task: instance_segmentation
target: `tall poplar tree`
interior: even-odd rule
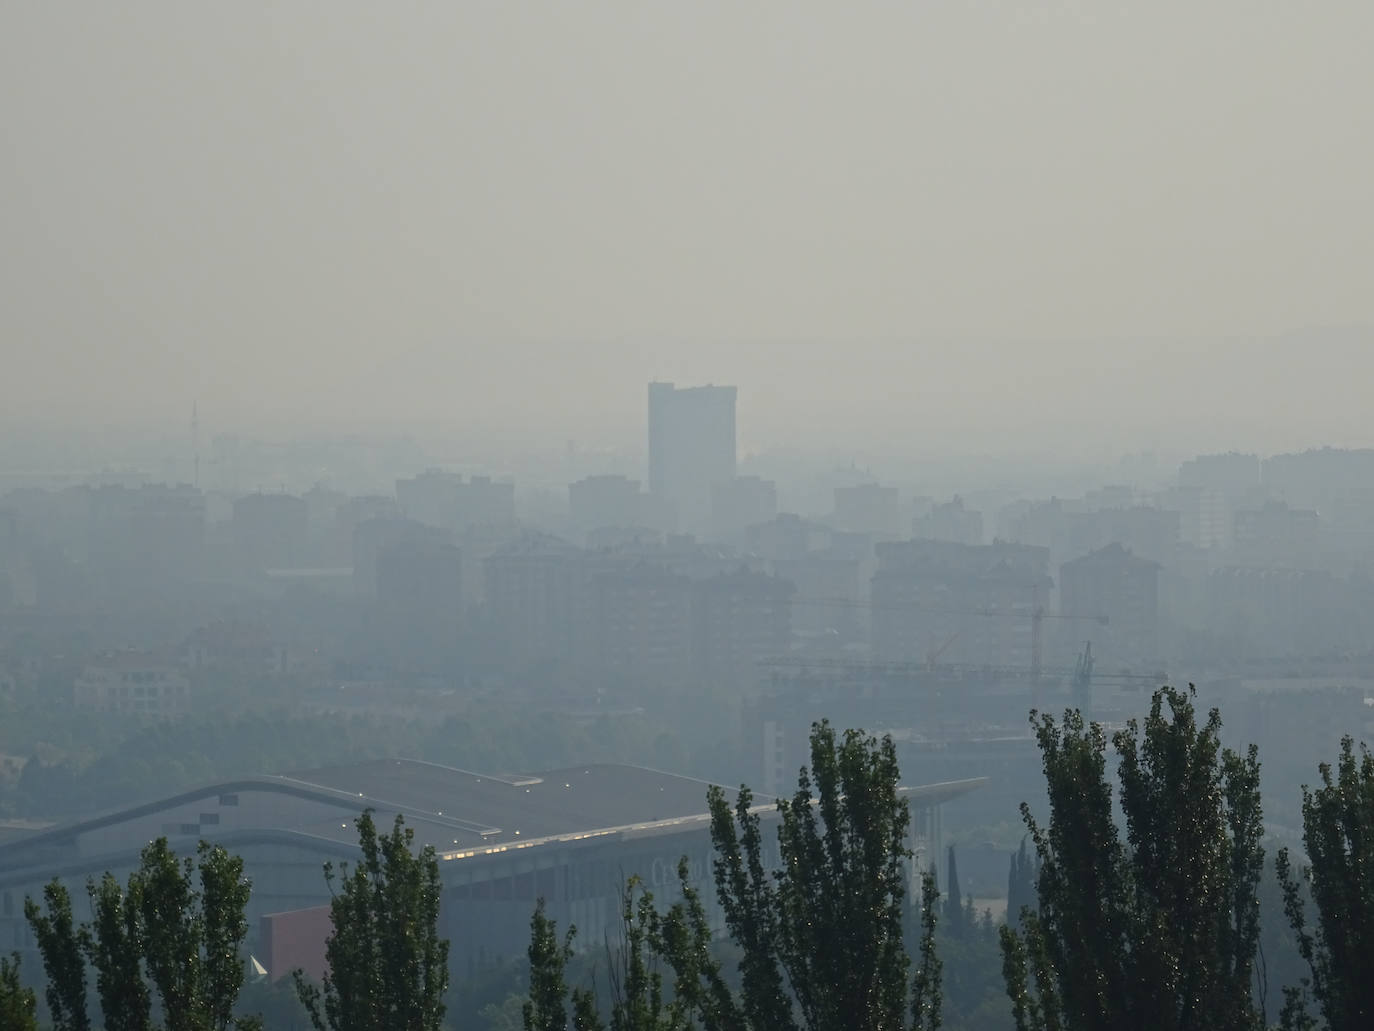
[[[91,1025],[86,1007],[87,992],[86,949],[82,933],[74,921],[69,891],[59,880],[53,880],[44,888],[44,907],[30,898],[25,900],[25,914],[37,944],[47,976],[45,996],[55,1031],[89,1031]]]
[[[1143,732],[1134,719],[1111,739],[1119,759],[1120,803],[1126,834],[1118,827],[1106,762],[1107,740],[1102,728],[1071,709],[1060,723],[1048,716],[1031,715],[1049,788],[1050,823],[1042,828],[1024,804],[1021,809],[1041,864],[1037,878],[1039,913],[1027,915],[1019,931],[1003,928],[1004,974],[1018,1031],[1107,1031],[1200,1028],[1240,1031],[1264,1026],[1253,999],[1258,927],[1257,887],[1263,867],[1258,759],[1253,745],[1243,757],[1220,747],[1220,716],[1214,709],[1200,727],[1196,720],[1191,685],[1187,693],[1166,686],[1154,694]]]
[[[0,956],[0,1027],[7,1031],[37,1031],[36,1014],[36,997],[33,991],[23,986],[19,978],[19,954],[15,953],[8,957]]]
[[[646,892],[630,903],[636,885],[630,884],[623,909],[625,953],[615,963],[620,974],[611,1009],[612,1031],[657,1031],[693,1027],[711,1031],[935,1031],[941,1024],[941,968],[934,939],[940,899],[931,872],[921,878],[921,933],[916,974],[908,980],[911,962],[902,935],[907,903],[909,805],[899,790],[894,743],[849,730],[840,739],[826,722],[812,727],[810,768],[801,770],[796,795],[779,801],[778,843],[781,862],[776,869],[767,864],[761,818],[748,787],[741,787],[732,806],[719,786],[708,789],[715,889],[739,962],[739,993],[733,991],[714,948],[711,925],[684,858],[677,867],[682,899],[660,916]],[[568,1021],[564,975],[572,934],[561,942],[540,906],[531,925],[531,1000],[525,1011],[527,1031],[552,1031]],[[584,1011],[572,1014],[574,1028],[599,1027]],[[654,963],[660,957],[673,975],[670,994]]]
[[[662,938],[668,922],[658,913],[651,893],[633,876],[622,888],[619,943],[615,946],[607,945],[607,979],[609,986],[609,1025],[602,1018],[594,988],[567,986],[565,969],[572,957],[576,930],[571,927],[560,940],[555,922],[546,916],[543,899],[538,902],[531,923],[529,997],[523,1008],[524,1031],[603,1031],[665,1031],[687,1031],[692,1027],[698,999],[689,991],[667,998],[662,966],[669,949]],[[720,1027],[707,1019],[704,1028]]]
[[[907,1020],[909,959],[903,940],[910,810],[898,789],[899,771],[893,742],[850,730],[841,737],[825,721],[812,727],[810,768],[802,768],[794,797],[778,800],[780,869],[764,873],[758,820],[749,793],[741,789],[733,814],[720,787],[709,792],[717,894],[733,939],[746,952],[742,967],[744,1008],[754,1027],[782,1029],[797,1026],[813,1031],[903,1028]]]
[[[570,1026],[576,1031],[603,1031],[604,1026],[598,1014],[594,994],[583,988],[571,988],[572,1013],[571,1022],[568,1013],[569,987],[566,982],[566,967],[572,957],[576,928],[569,928],[562,940],[558,936],[556,922],[546,916],[544,900],[540,899],[531,920],[531,942],[528,950],[529,968],[529,996],[523,1005],[522,1015],[524,1031],[566,1031]]]
[[[1345,736],[1334,771],[1328,762],[1319,766],[1321,785],[1314,791],[1303,788],[1304,845],[1309,859],[1297,877],[1287,849],[1280,850],[1277,859],[1286,912],[1312,976],[1304,986],[1292,986],[1284,1016],[1286,1026],[1304,1027],[1302,999],[1309,988],[1330,1031],[1352,1031],[1374,1027],[1374,974],[1370,958],[1374,953],[1374,755],[1362,744],[1357,757],[1352,738]],[[1301,887],[1305,887],[1318,911],[1315,929],[1308,926]]]
[[[362,859],[352,866],[345,863],[337,874],[331,862],[324,865],[325,878],[334,894],[331,904],[332,930],[326,942],[327,973],[321,987],[309,982],[299,970],[293,973],[298,993],[316,1031],[441,1031],[445,1008],[443,998],[448,986],[448,942],[437,933],[442,886],[434,847],[414,851],[414,832],[398,813],[390,834],[379,835],[369,809],[356,819]]]
[[[180,1031],[247,1031],[261,1027],[257,1018],[232,1016],[246,973],[241,949],[247,933],[245,910],[252,890],[240,858],[206,842],[200,843],[196,858],[177,858],[163,837],[144,848],[138,867],[123,886],[111,873],[87,885],[93,920],[79,926],[74,923],[69,893],[57,879],[44,888],[44,905],[26,899],[25,911],[43,960],[48,982],[46,997],[56,1031],[88,1031],[93,1025],[87,1009],[87,965],[94,969],[104,1031],[147,1031],[153,1027],[153,1001],[157,1000],[165,1026]]]
[[[943,1004],[943,964],[937,953],[935,942],[937,922],[938,891],[934,869],[923,874],[921,885],[921,934],[918,949],[918,967],[912,983],[911,1012],[911,1031],[938,1031],[942,1024]]]

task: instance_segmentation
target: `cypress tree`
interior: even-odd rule
[[[1007,902],[1007,924],[1013,928],[1020,928],[1023,908],[1030,907],[1033,911],[1036,906],[1035,881],[1037,869],[1035,856],[1027,849],[1027,840],[1023,837],[1018,851],[1012,855],[1009,864]]]
[[[965,920],[964,905],[960,887],[955,851],[952,845],[947,848],[947,896],[945,902],[945,921],[951,935],[958,937],[963,935]]]

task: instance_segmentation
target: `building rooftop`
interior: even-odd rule
[[[641,767],[609,764],[587,765],[533,774],[496,775],[482,774],[419,761],[388,759],[289,774],[281,779],[368,798],[406,812],[429,813],[467,823],[485,840],[555,836],[593,829],[646,823],[705,813],[708,782]]]
[[[414,831],[418,845],[431,845],[448,856],[612,833],[651,833],[686,820],[705,819],[708,782],[636,766],[589,765],[525,775],[486,775],[416,760],[390,759],[217,783],[159,800],[0,842],[0,884],[44,869],[43,879],[62,872],[94,873],[128,860],[158,834],[192,843],[202,837],[234,846],[267,842],[291,843],[330,855],[352,852],[358,842],[352,821],[370,807],[380,828],[389,828],[399,813]]]
[[[161,833],[184,849],[202,837],[232,848],[264,843],[291,844],[336,857],[356,850],[355,818],[366,808],[373,808],[379,829],[386,830],[400,814],[420,845],[433,845],[444,860],[591,838],[652,836],[706,826],[708,782],[630,765],[585,765],[533,774],[487,775],[409,759],[387,759],[220,783],[85,820],[0,838],[0,884],[61,876],[84,876],[134,861],[140,849]],[[915,802],[939,803],[982,785],[981,779],[902,789]],[[755,806],[773,811],[776,798],[756,794]],[[727,799],[733,806],[736,792],[727,788]]]
[[[508,542],[490,555],[487,561],[531,557],[543,558],[554,557],[573,557],[583,554],[583,549],[559,537],[534,531],[526,531]]]
[[[175,660],[162,653],[128,649],[105,652],[91,658],[86,662],[86,668],[108,671],[125,671],[170,670],[178,668]]]
[[[1119,542],[1114,542],[1094,551],[1065,562],[1063,568],[1069,570],[1105,565],[1128,567],[1139,570],[1162,569],[1159,563],[1137,556],[1128,548]]]

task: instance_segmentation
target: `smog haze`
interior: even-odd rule
[[[1360,415],[1374,359],[1369,283],[1374,280],[1374,150],[1370,143],[1372,9],[1357,3],[1101,3],[380,5],[340,3],[11,5],[0,34],[1,216],[6,421],[58,425],[183,424],[193,399],[216,424],[345,427],[425,423],[612,441],[637,439],[643,424],[642,383],[651,378],[738,383],[748,406],[740,446],[761,449],[821,434],[850,441],[959,431],[1069,448],[1089,433],[1095,443],[1267,449],[1374,442]]]

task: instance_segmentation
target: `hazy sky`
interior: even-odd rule
[[[943,422],[1023,439],[1098,424],[1097,437],[1145,445],[1168,424],[1207,436],[1202,446],[1374,443],[1366,414],[1374,336],[1274,340],[1289,329],[1374,324],[1374,4],[1285,0],[708,3],[329,2],[131,3],[7,3],[0,18],[0,401],[10,419],[185,422],[194,398],[208,427],[267,422],[513,424],[524,420],[558,438],[638,431],[649,377],[739,383],[746,446],[846,432],[929,440]]]

